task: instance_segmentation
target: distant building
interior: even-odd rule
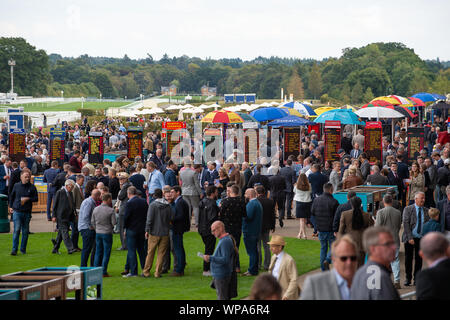
[[[177,86],[175,85],[171,85],[169,86],[161,86],[161,94],[164,95],[171,95],[173,96],[177,94]]]
[[[217,87],[211,87],[204,85],[201,88],[201,92],[202,96],[216,96],[217,94]]]

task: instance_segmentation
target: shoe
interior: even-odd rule
[[[329,262],[325,260],[323,263],[324,269],[325,270],[329,270]]]
[[[52,250],[52,254],[60,254],[60,252],[58,250],[54,249]]]
[[[299,233],[296,237],[299,239],[302,239],[301,233],[300,235]]]
[[[79,248],[75,248],[73,249],[77,252],[81,252],[82,250]]]
[[[103,274],[103,278],[111,277],[111,274],[110,276],[107,272],[106,274]]]
[[[236,273],[240,273],[241,272],[240,268],[236,268]]]
[[[281,228],[284,226],[283,220],[281,219],[279,219],[279,224]]]
[[[169,275],[175,277],[180,277],[184,275],[184,271],[183,273],[179,273],[174,271],[175,272],[173,272]]]
[[[318,237],[318,233],[313,233],[312,237]]]
[[[11,254],[12,256],[16,256],[17,254],[17,252],[16,251],[12,251]]]
[[[401,287],[400,282],[396,282],[395,281],[394,286],[397,290],[401,289]]]
[[[47,219],[48,221],[52,221],[52,219]]]
[[[143,273],[141,273],[140,277],[147,278],[151,277],[150,276],[150,275],[147,276]]]
[[[68,253],[68,254],[72,254],[77,252],[77,250],[75,249],[71,249],[73,250],[69,250]]]
[[[124,278],[138,277],[136,276],[138,275],[134,275],[130,273],[127,274],[122,276]]]
[[[167,274],[169,270],[164,270],[160,273],[164,274]]]
[[[257,276],[255,275],[254,275],[247,271],[248,272],[243,273],[242,276]]]
[[[121,272],[121,275],[125,275],[129,274],[129,270],[123,270],[125,271]]]
[[[21,251],[22,254],[26,254],[26,251]]]
[[[28,234],[31,235],[29,234],[34,234],[34,232],[29,231]]]
[[[159,275],[156,275],[155,273],[154,277],[157,278],[161,278],[163,276]]]
[[[211,272],[209,271],[205,271],[201,274],[204,276],[212,276]]]
[[[404,282],[404,286],[410,286],[411,285],[411,281],[409,280],[407,280]]]
[[[51,241],[54,247],[55,245],[56,247],[56,239],[51,239]]]

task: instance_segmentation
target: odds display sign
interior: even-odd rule
[[[339,156],[337,152],[341,146],[341,125],[340,121],[330,121],[326,120],[324,128],[325,136],[325,161],[339,161]]]
[[[11,133],[9,135],[9,156],[13,162],[19,162],[24,159],[25,159],[25,150],[26,146],[25,137],[25,130],[23,129],[13,129]]]
[[[62,167],[64,162],[65,148],[65,134],[66,134],[65,130],[58,128],[51,128],[50,131],[50,159],[51,161],[55,160],[58,161],[59,166]]]
[[[365,131],[364,150],[368,157],[368,159],[371,165],[375,164],[377,160],[381,162],[382,160],[382,133],[383,128],[382,127],[382,123],[378,121],[371,122],[366,122]]]
[[[178,121],[175,121],[171,122],[163,122],[162,124],[163,132],[163,136],[166,140],[166,149],[167,155],[171,156],[172,152],[176,145],[180,143],[182,136],[181,134],[177,133],[175,133],[175,130],[184,129],[186,128],[186,123],[184,122]]]
[[[104,154],[103,133],[101,132],[89,132],[89,140],[88,159],[89,163],[95,166],[96,166],[103,163]]]
[[[283,157],[284,161],[288,161],[287,160],[290,155],[294,155],[296,160],[299,154],[300,146],[300,129],[286,128],[284,130],[284,148]]]
[[[127,131],[127,144],[128,148],[127,152],[127,156],[129,160],[133,163],[136,156],[141,156],[139,157],[143,158],[143,131],[142,127],[129,127]]]
[[[420,128],[410,127],[407,130],[408,149],[408,160],[409,166],[420,154],[420,149],[421,151],[424,147],[424,128]]]
[[[259,136],[258,130],[256,129],[246,129],[244,132],[244,137],[245,141],[244,148],[244,160],[249,163],[252,164],[256,164],[258,159]]]

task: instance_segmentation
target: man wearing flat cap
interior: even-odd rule
[[[282,300],[297,300],[300,292],[300,288],[297,282],[298,273],[295,261],[291,256],[284,251],[286,244],[283,237],[278,235],[273,235],[271,241],[268,243],[273,254],[269,268],[269,272],[278,280],[282,288]]]

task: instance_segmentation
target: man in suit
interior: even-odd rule
[[[419,254],[420,246],[420,240],[422,237],[422,232],[423,224],[429,221],[428,208],[424,208],[425,196],[424,192],[417,192],[415,195],[415,203],[406,207],[403,211],[403,229],[402,242],[404,242],[405,250],[405,266],[406,280],[404,284],[406,286],[411,285],[411,281],[413,276],[412,269],[413,255],[415,260],[414,273],[414,280],[416,279],[416,275],[422,269],[422,259]]]
[[[363,151],[360,155],[360,158],[361,164],[360,168],[362,175],[363,180],[366,181],[370,173],[370,164],[366,153],[364,152]]]
[[[51,207],[53,198],[55,194],[58,190],[55,186],[52,185],[52,183],[60,171],[58,167],[58,161],[54,160],[53,160],[51,164],[51,168],[48,169],[44,171],[44,175],[43,180],[44,183],[47,183],[47,217],[48,221],[51,221]]]
[[[73,194],[72,191],[75,185],[74,181],[70,179],[67,179],[64,188],[57,191],[54,199],[53,208],[52,218],[53,222],[57,222],[58,226],[58,233],[54,247],[52,253],[59,253],[58,251],[62,240],[67,248],[69,254],[79,251],[75,249],[72,241],[69,236],[69,231],[70,223],[74,221],[75,217],[76,211]]]
[[[360,148],[358,143],[356,143],[355,142],[354,147],[350,152],[350,155],[352,159],[358,159],[360,155],[362,152],[362,150]]]
[[[8,191],[8,195],[12,193],[11,192],[15,184],[21,181],[20,179],[20,175],[21,171],[25,166],[26,168],[26,161],[22,160],[21,162],[20,160],[20,165],[17,164],[17,162],[13,162],[11,166],[12,167],[11,176],[9,182]]]
[[[377,165],[373,165],[371,168],[369,177],[368,175],[366,181],[367,186],[368,185],[389,185],[389,179],[381,174],[380,175],[380,170],[378,166]]]
[[[450,259],[447,254],[449,243],[448,239],[440,233],[436,232],[430,232],[421,239],[419,254],[427,264],[428,268],[421,271],[417,274],[417,279],[416,294],[417,300],[450,300]]]
[[[394,286],[397,290],[401,288],[400,283],[400,263],[399,254],[400,242],[399,233],[401,226],[401,212],[393,207],[393,198],[390,194],[386,194],[383,199],[384,208],[379,210],[376,215],[376,219],[375,226],[384,226],[390,229],[394,237],[397,247],[395,259],[391,264],[391,268],[394,275]]]
[[[296,264],[294,259],[288,254],[284,250],[286,243],[283,237],[278,235],[273,235],[271,241],[268,243],[273,254],[269,268],[269,272],[277,279],[282,289],[282,300],[298,300],[299,294],[299,287],[297,281],[297,276],[298,276]]]
[[[403,186],[403,181],[398,172],[398,164],[396,163],[392,163],[390,167],[390,170],[387,177],[389,182],[389,185],[397,185],[399,197],[400,200],[402,200],[402,207],[405,207],[405,199],[403,199],[403,194],[405,194]]]
[[[145,195],[146,194],[144,186],[145,182],[145,176],[136,171],[136,165],[135,167],[134,165],[130,167],[130,174],[129,181],[140,191],[142,195]]]
[[[281,175],[277,168],[273,171],[277,171],[274,175],[270,176],[269,180],[271,188],[270,189],[270,198],[277,204],[278,210],[278,215],[280,227],[283,227],[283,221],[285,212],[284,208],[285,204],[285,199],[286,193],[285,195],[286,185],[285,178]]]
[[[333,231],[336,237],[339,230],[341,216],[343,211],[347,211],[352,209],[352,206],[350,201],[355,195],[356,197],[356,192],[352,190],[351,190],[347,192],[347,202],[339,205],[336,210],[334,217],[333,224]]]
[[[188,203],[190,210],[190,220],[193,212],[195,222],[196,227],[198,223],[199,202],[202,197],[202,192],[199,179],[198,178],[198,173],[194,170],[190,169],[190,164],[185,162],[185,166],[187,168],[179,173],[180,179],[182,183],[182,195],[184,200]],[[198,168],[201,165],[194,165],[194,169]]]
[[[301,300],[350,300],[350,290],[353,277],[356,272],[358,264],[357,261],[357,250],[356,245],[352,238],[348,235],[344,235],[333,242],[331,250],[332,256],[333,269],[328,271],[312,275],[306,278],[301,296]]]
[[[171,190],[173,200],[174,198],[175,209],[175,213],[174,217],[172,221],[173,241],[173,247],[177,261],[174,270],[171,274],[171,276],[177,276],[175,277],[183,276],[186,263],[186,256],[184,247],[183,242],[183,234],[190,230],[190,215],[189,206],[187,202],[182,198],[181,194],[182,192],[180,186],[175,186]],[[197,225],[198,223],[198,214],[197,216]]]
[[[270,231],[275,232],[275,222],[276,218],[275,211],[275,206],[274,201],[266,197],[266,193],[264,187],[260,185],[256,186],[257,198],[261,205],[263,209],[263,214],[261,232],[257,247],[258,251],[258,269],[261,269],[261,265],[266,272],[269,268],[270,260],[270,249],[268,244]],[[264,262],[262,257],[261,242],[264,249]]]
[[[129,273],[122,277],[133,277],[137,276],[138,272],[137,255],[139,255],[141,269],[143,269],[145,265],[146,254],[145,243],[145,226],[147,215],[148,205],[145,199],[137,196],[137,187],[132,186],[127,189],[128,202],[125,204],[124,225],[128,250],[127,253],[127,260],[129,268]]]
[[[442,200],[438,202],[437,207],[439,209],[440,213],[440,218],[441,232],[446,233],[450,233],[450,185],[446,187],[446,195],[447,197]]]
[[[0,194],[4,194],[4,195],[8,196],[9,183],[11,175],[11,159],[8,157],[6,157],[3,165],[0,165]]]
[[[164,160],[162,154],[162,149],[157,149],[155,153],[150,159],[153,163],[155,163],[157,170],[160,170],[164,163]]]
[[[244,187],[242,191],[244,193],[247,188],[249,181],[253,174],[251,168],[250,170],[249,163],[247,162],[243,162],[242,167],[243,168],[241,168],[244,173]]]
[[[286,182],[286,190],[285,188],[286,201],[285,205],[286,215],[287,219],[293,219],[292,214],[292,206],[294,194],[293,190],[293,186],[296,182],[296,174],[292,167],[292,160],[288,159],[285,166],[280,169],[280,175],[283,176]]]

